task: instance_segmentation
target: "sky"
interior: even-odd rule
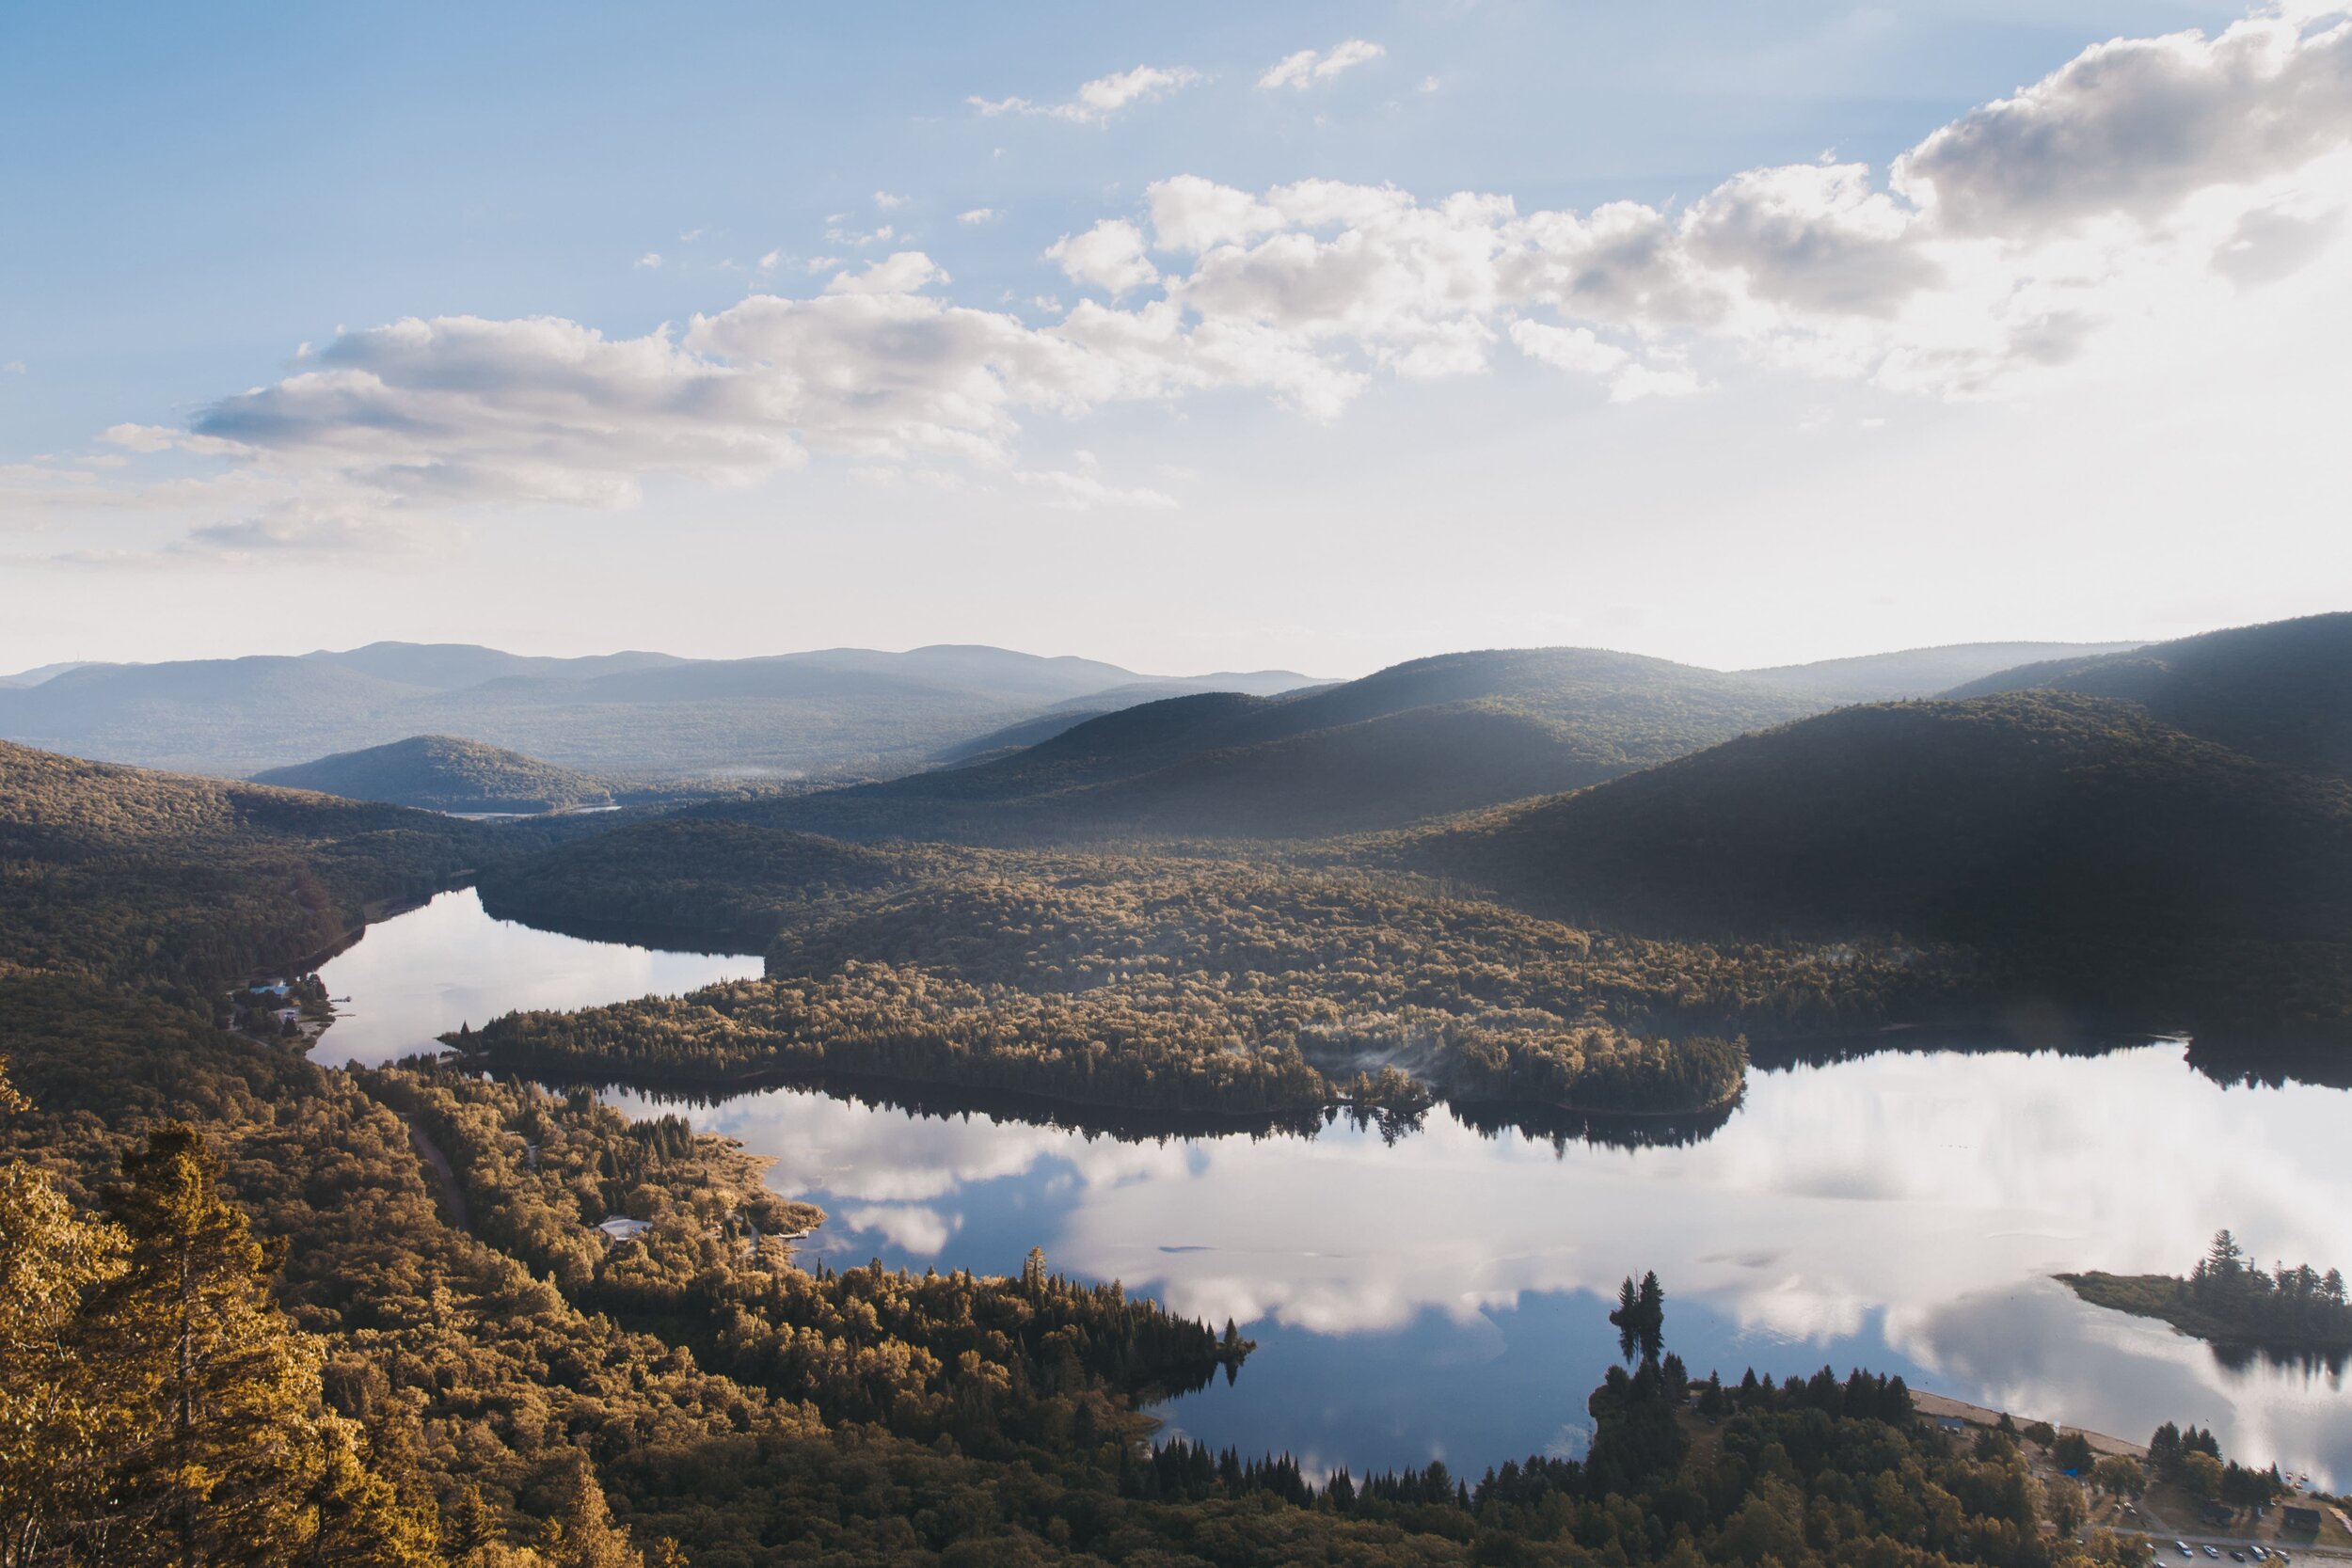
[[[1979,639],[2148,639],[2351,606],[2344,435],[2352,349],[2352,23],[2319,0],[2252,10],[2174,0],[1626,6],[1406,0],[1348,6],[8,6],[0,19],[0,666],[295,652],[390,637],[571,654],[648,647],[701,657],[972,641],[1165,673],[1283,667],[1333,677],[1449,648],[1592,643],[1728,668]]]

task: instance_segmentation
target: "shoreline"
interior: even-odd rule
[[[716,1100],[779,1086],[833,1083],[864,1087],[913,1101],[928,1090],[941,1097],[1000,1101],[1103,1120],[1179,1121],[1191,1118],[1242,1129],[1355,1111],[1355,1102],[1343,1097],[1286,1106],[1246,1108],[1140,1106],[1118,1101],[1080,1099],[1035,1089],[965,1084],[954,1080],[902,1076],[831,1067],[765,1067],[712,1075],[651,1072],[614,1062],[557,1062],[501,1056],[465,1049],[445,1036],[438,1042],[468,1067],[494,1074],[529,1075],[545,1081],[568,1076],[583,1081],[602,1075],[612,1084],[691,1098],[704,1096]],[[1570,1117],[1595,1127],[1667,1125],[1680,1119],[1712,1118],[1737,1108],[1747,1090],[1744,1079],[1728,1093],[1698,1107],[1648,1110],[1592,1110],[1548,1101],[1457,1100],[1437,1091],[1430,1105],[1473,1115]],[[1379,1106],[1366,1106],[1364,1115],[1379,1115]]]
[[[2020,1429],[2049,1418],[2022,1416],[1999,1411],[1927,1389],[1915,1387],[1911,1390],[1915,1408],[1926,1416],[1957,1418],[1974,1426],[1997,1427],[2004,1415]],[[2052,1420],[2048,1423],[2062,1433],[2071,1432],[2080,1434],[2096,1453],[2118,1455],[2145,1460],[2149,1452],[2148,1447],[2088,1429]]]

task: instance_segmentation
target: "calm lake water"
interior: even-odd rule
[[[620,943],[588,942],[487,916],[474,888],[438,894],[425,905],[376,925],[317,971],[331,998],[350,997],[310,1054],[325,1065],[378,1065],[413,1053],[438,1050],[438,1035],[511,1011],[534,1008],[574,1009],[656,994],[674,994],[764,973],[761,958],[666,952]]]
[[[2223,1365],[2208,1347],[2152,1322],[2090,1308],[2046,1276],[2056,1271],[2181,1272],[2226,1225],[2261,1259],[2352,1266],[2352,1092],[2316,1087],[2223,1088],[2188,1069],[2179,1042],[2154,1042],[2092,1057],[1926,1051],[1753,1074],[1744,1102],[1714,1134],[1686,1147],[1634,1149],[1477,1132],[1441,1109],[1393,1145],[1343,1123],[1311,1136],[1240,1133],[1133,1141],[985,1113],[923,1114],[813,1089],[768,1089],[693,1108],[630,1090],[608,1098],[634,1115],[675,1110],[774,1159],[772,1186],[824,1205],[831,1219],[807,1246],[835,1259],[1012,1273],[1033,1243],[1060,1270],[1124,1283],[1219,1326],[1231,1316],[1261,1345],[1238,1379],[1161,1407],[1170,1428],[1219,1446],[1294,1452],[1310,1465],[1384,1468],[1440,1457],[1459,1471],[1536,1451],[1578,1452],[1585,1435],[1584,1400],[1614,1350],[1604,1308],[1622,1276],[1654,1267],[1668,1289],[1667,1341],[1699,1374],[1871,1367],[1961,1399],[2140,1440],[2164,1419],[2214,1427],[2232,1456],[2352,1486],[2352,1395],[2340,1370]],[[373,1027],[359,1045],[338,1022],[315,1054],[330,1060],[396,1057],[447,1028],[516,1006],[577,1006],[758,972],[757,959],[695,958],[551,935],[489,920],[468,893],[384,923],[322,973]]]

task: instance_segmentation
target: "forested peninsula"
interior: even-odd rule
[[[1584,930],[1448,892],[1439,882],[1319,856],[993,850],[945,846],[852,846],[738,821],[666,820],[598,834],[485,877],[486,907],[558,927],[640,909],[660,927],[761,939],[766,977],[574,1013],[524,1013],[497,1020],[451,1041],[485,1066],[578,1079],[618,1076],[701,1087],[823,1072],[1018,1094],[1073,1105],[1252,1117],[1394,1099],[1398,1078],[1464,1105],[1524,1106],[1607,1116],[1690,1114],[1730,1104],[1745,1080],[1745,1031],[1857,1027],[1899,1006],[1942,1006],[1965,979],[1965,960],[1947,951],[1914,947],[1671,942]]]
[[[2164,1321],[2180,1332],[2233,1351],[2250,1351],[2285,1358],[2317,1355],[2340,1363],[2352,1354],[2352,1307],[2342,1271],[2280,1263],[2270,1272],[2257,1267],[2229,1229],[2217,1233],[2208,1253],[2186,1276],[2122,1275],[2094,1272],[2057,1276],[2092,1305]]]

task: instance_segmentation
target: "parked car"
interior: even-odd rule
[[[2218,1560],[2220,1554],[2217,1548],[2208,1544],[2204,1548],[2205,1556],[2210,1559]]]

